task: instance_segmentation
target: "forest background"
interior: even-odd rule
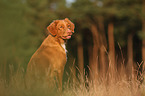
[[[0,76],[8,81],[10,77],[10,67],[13,67],[15,73],[21,66],[26,72],[27,65],[32,55],[38,48],[42,42],[48,34],[46,29],[49,24],[54,20],[59,19],[69,18],[75,25],[75,32],[72,37],[67,43],[68,56],[68,60],[65,69],[64,82],[67,78],[67,72],[69,73],[71,71],[76,75],[79,73],[84,74],[90,78],[101,76],[105,77],[106,71],[113,69],[112,75],[115,71],[114,70],[120,70],[122,65],[124,66],[129,77],[134,72],[141,75],[135,71],[139,66],[141,73],[144,69],[145,53],[145,0],[0,0]]]

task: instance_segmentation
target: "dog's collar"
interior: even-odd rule
[[[49,31],[49,35],[53,36],[51,37],[56,37],[56,35],[52,35]]]

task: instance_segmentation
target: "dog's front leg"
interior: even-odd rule
[[[62,90],[62,84],[63,74],[63,70],[59,70],[57,75],[58,81],[58,86],[60,93]]]

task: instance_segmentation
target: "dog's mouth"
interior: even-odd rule
[[[70,39],[71,37],[71,35],[67,35],[69,36],[62,36],[62,39]]]
[[[69,33],[68,31],[66,35],[65,33],[62,37],[62,39],[70,39],[73,33],[70,31]]]

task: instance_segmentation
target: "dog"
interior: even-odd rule
[[[59,88],[63,87],[62,86],[62,81],[64,69],[65,65],[67,61],[67,52],[66,47],[65,45],[67,40],[71,38],[72,34],[74,33],[74,29],[75,27],[73,23],[67,18],[66,18],[62,20],[56,20],[51,23],[47,28],[49,34],[48,34],[47,38],[43,41],[41,45],[38,49],[32,56],[28,64],[27,69],[26,75],[30,77],[38,77],[43,78],[47,80],[48,79],[53,78],[57,79],[58,83],[57,83]],[[37,74],[39,76],[34,76]]]

